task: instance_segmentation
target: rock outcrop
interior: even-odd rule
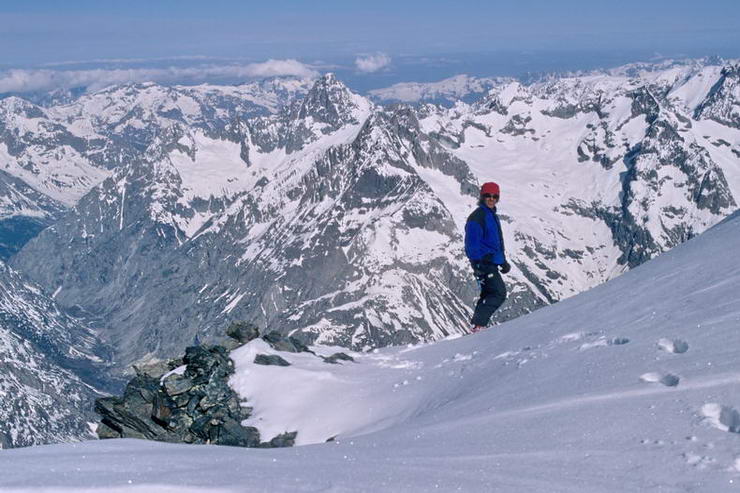
[[[103,397],[96,401],[95,410],[102,418],[97,430],[99,438],[137,438],[177,443],[214,444],[248,447],[285,447],[294,445],[297,432],[284,433],[267,442],[261,442],[258,429],[240,424],[251,416],[251,408],[243,405],[238,394],[228,386],[228,377],[234,373],[234,363],[229,357],[229,351],[260,336],[259,330],[253,325],[238,321],[229,326],[227,333],[231,339],[222,345],[201,345],[188,347],[183,358],[142,366],[135,366],[136,375],[127,385],[122,397]],[[309,350],[299,342],[281,338],[275,331],[262,336],[270,345],[292,353]],[[289,365],[287,361],[277,355],[264,356],[265,364]]]

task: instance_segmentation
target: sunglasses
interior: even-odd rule
[[[484,194],[483,193],[482,198],[486,199],[491,198],[495,199],[499,199],[499,194]]]

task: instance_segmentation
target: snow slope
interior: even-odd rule
[[[334,442],[287,449],[258,450],[176,445],[122,440],[0,451],[0,486],[11,491],[63,490],[150,491],[500,491],[509,492],[740,491],[740,303],[740,266],[734,254],[740,239],[740,213],[736,213],[717,227],[604,285],[476,335],[428,344],[355,355],[356,362],[318,366],[303,355],[282,354],[294,366],[259,370],[274,372],[269,383],[249,383],[247,372],[258,371],[249,362],[254,353],[269,351],[257,341],[234,352],[237,368],[233,383],[255,409],[255,418],[275,414],[282,422],[262,420],[262,430],[297,429],[310,443],[338,435]]]

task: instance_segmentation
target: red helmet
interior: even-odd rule
[[[485,194],[491,194],[500,195],[500,189],[498,184],[494,182],[488,182],[483,184],[481,188],[480,193],[481,196]]]

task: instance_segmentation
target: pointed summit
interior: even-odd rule
[[[740,64],[731,64],[722,68],[720,75],[716,83],[712,86],[704,100],[696,108],[694,112],[694,118],[699,119],[706,118],[714,120],[721,124],[736,128],[740,128],[740,113],[737,109],[738,105],[738,96],[740,96]]]
[[[358,111],[367,108],[370,104],[367,100],[351,92],[348,87],[338,80],[333,73],[327,73],[318,79],[297,109],[295,117],[302,119],[310,117],[317,121],[328,124],[335,128],[348,123],[359,123],[357,116]]]
[[[350,92],[346,85],[339,80],[334,73],[329,72],[320,77],[315,81],[314,85],[311,90],[311,92],[324,92],[333,90]]]

